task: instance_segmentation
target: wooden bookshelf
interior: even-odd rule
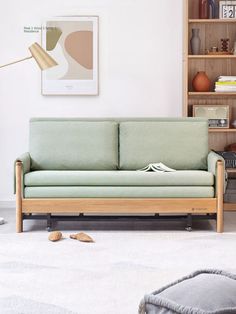
[[[220,48],[220,38],[230,38],[230,50],[232,49],[235,39],[236,19],[199,19],[198,1],[194,0],[185,0],[184,23],[184,85],[183,93],[184,97],[183,112],[183,116],[192,116],[192,109],[193,105],[229,105],[231,110],[230,127],[229,129],[209,129],[209,148],[216,150],[224,150],[225,146],[236,142],[236,128],[232,128],[232,123],[236,118],[236,92],[214,92],[214,85],[219,75],[236,75],[236,55],[229,54],[225,55],[207,55],[206,51],[215,46]],[[194,92],[192,85],[192,80],[198,71],[205,71],[212,83],[210,92]],[[192,34],[192,28],[198,28],[201,41],[200,55],[192,55],[191,52],[190,41]]]
[[[223,55],[209,55],[205,52],[212,47],[221,48],[220,38],[230,38],[230,52],[233,47],[234,42],[236,39],[236,19],[199,19],[198,1],[194,0],[184,0],[185,4],[184,9],[184,55],[183,70],[184,74],[183,83],[183,116],[192,116],[192,111],[193,105],[229,105],[230,109],[230,128],[214,129],[209,128],[209,148],[218,151],[224,151],[226,146],[236,142],[236,128],[232,128],[232,123],[236,118],[236,92],[214,92],[214,84],[218,77],[222,75],[236,76],[236,55],[231,54]],[[192,80],[198,71],[205,71],[212,83],[210,92],[194,92],[192,85]],[[191,55],[190,40],[192,36],[192,28],[198,28],[201,40],[200,55]],[[236,203],[224,203],[224,210],[229,211],[236,211]],[[227,169],[228,176],[236,178],[236,169]]]

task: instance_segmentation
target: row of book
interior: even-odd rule
[[[220,76],[216,82],[215,83],[215,92],[236,92],[236,76]]]

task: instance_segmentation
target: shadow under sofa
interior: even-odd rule
[[[96,119],[76,118],[32,118],[30,122],[29,139],[29,151],[15,160],[16,222],[16,232],[23,232],[23,219],[32,218],[38,214],[50,215],[75,213],[80,214],[172,214],[215,216],[217,221],[217,232],[223,232],[223,226],[224,160],[214,152],[208,150],[208,123],[206,119],[188,118]],[[142,172],[137,170],[155,162],[161,162],[178,171],[161,173],[151,172]]]

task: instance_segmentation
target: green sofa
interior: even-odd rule
[[[224,167],[222,158],[215,153],[208,151],[208,127],[207,120],[194,118],[98,119],[54,118],[34,118],[30,120],[29,141],[29,151],[18,158],[15,164],[15,172],[17,227],[18,232],[22,232],[22,220],[36,214],[46,214],[50,215],[60,213],[97,214],[101,213],[112,214],[161,214],[169,213],[177,214],[216,215],[218,232],[223,232],[223,189]],[[145,172],[135,171],[151,163],[160,162],[179,171],[165,173]]]

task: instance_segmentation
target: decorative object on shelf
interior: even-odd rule
[[[208,0],[199,0],[199,18],[202,19],[208,19],[209,17],[209,7]]]
[[[219,18],[219,11],[218,0],[209,0],[209,17],[210,19],[214,19]]]
[[[229,105],[193,105],[193,116],[196,117],[200,117],[207,118],[208,122],[209,128],[229,128],[230,124],[230,110]]]
[[[212,46],[214,47],[211,47],[209,52],[214,53],[218,52],[219,51],[218,47]]]
[[[199,92],[208,92],[210,91],[211,83],[210,79],[208,77],[204,71],[199,71],[195,76],[193,79],[192,84],[194,91]]]
[[[55,70],[53,69],[42,75],[42,95],[98,95],[98,16],[74,16],[72,17],[57,17],[46,20],[43,24],[42,29],[42,45],[51,55],[56,57],[59,61],[59,66]]]
[[[233,128],[236,128],[236,120],[233,120],[235,121],[231,121],[233,122],[231,123]]]
[[[233,47],[233,54],[236,55],[236,42],[235,40]]]
[[[233,55],[233,52],[228,52],[218,51],[212,52],[214,51],[207,50],[206,53],[208,55]]]
[[[220,76],[216,82],[215,83],[215,92],[235,92],[236,94],[236,76]]]
[[[225,151],[236,152],[236,143],[231,143],[233,144],[228,145],[225,147]]]
[[[199,19],[199,0],[195,0],[194,2],[193,0],[192,7],[191,11],[192,15],[191,17],[194,19]]]
[[[236,1],[229,1],[225,0],[227,1],[220,1],[219,6],[219,18],[222,19],[235,19],[236,17]]]
[[[194,55],[198,55],[200,54],[200,50],[201,40],[199,36],[199,31],[201,31],[197,28],[193,28],[192,31],[192,36],[190,40],[191,52]]]
[[[224,52],[230,53],[229,52],[229,40],[230,42],[229,38],[221,38],[221,51]]]
[[[233,50],[231,51],[227,51],[227,44],[228,46],[227,41],[224,45],[226,46],[226,51],[219,51],[219,48],[214,46],[209,49],[206,49],[206,54],[211,55],[231,55],[233,54]]]

